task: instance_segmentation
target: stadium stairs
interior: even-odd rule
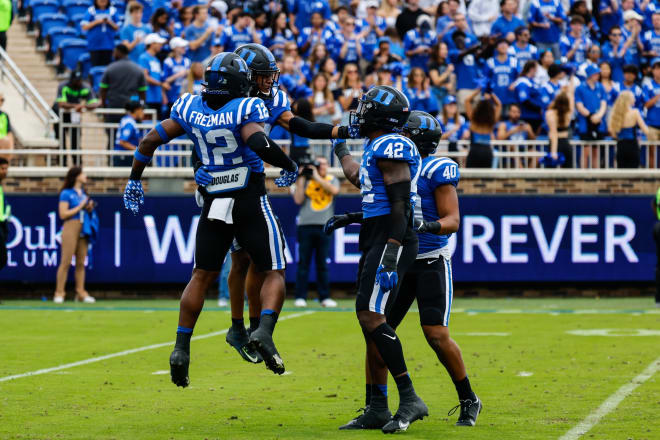
[[[46,64],[45,53],[37,49],[36,36],[28,33],[26,23],[17,18],[12,24],[8,32],[8,40],[7,51],[14,62],[49,106],[54,103],[59,83],[66,79],[58,78],[55,66]],[[41,127],[41,122],[27,111],[23,111],[23,98],[19,95],[13,97],[11,84],[7,84],[5,78],[2,88],[6,95],[8,95],[3,109],[8,113],[19,141],[17,148],[56,148],[60,145],[56,139],[46,136],[38,137],[42,129],[35,130],[35,122]],[[101,136],[101,143],[98,136],[82,136],[82,149],[105,148],[105,136]],[[100,122],[97,117],[89,113],[83,113],[83,122]]]

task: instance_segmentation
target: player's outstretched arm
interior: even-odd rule
[[[277,123],[291,133],[303,137],[311,139],[346,139],[359,137],[359,126],[334,126],[330,124],[309,121],[303,118],[296,116],[290,111],[284,111],[278,119]]]
[[[332,144],[333,150],[340,162],[344,174],[348,181],[358,188],[360,188],[359,174],[360,164],[354,160],[349,151],[344,140],[337,139],[333,139]]]
[[[150,163],[154,153],[159,146],[168,142],[172,139],[184,134],[183,128],[176,122],[170,119],[167,119],[160,123],[143,138],[135,151],[130,177],[125,189],[123,199],[126,208],[136,214],[138,213],[140,205],[144,204],[144,194],[141,182],[141,177],[145,167]]]
[[[388,239],[378,270],[379,283],[384,290],[390,290],[396,286],[398,280],[397,269],[401,245],[405,236],[408,225],[410,210],[411,177],[409,165],[403,161],[380,159],[377,164],[383,176],[386,192],[391,206],[390,211]]]

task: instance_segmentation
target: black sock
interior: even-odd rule
[[[370,384],[366,384],[366,385],[365,406],[369,406],[370,404],[372,393],[372,385]]]
[[[660,268],[656,268],[656,273],[655,271],[656,277],[656,289],[655,300],[656,304],[660,304]]]
[[[249,319],[250,325],[250,329],[255,330],[259,327],[260,322],[260,318],[258,316],[256,317],[250,317]]]
[[[271,310],[264,310],[261,315],[260,323],[259,327],[264,327],[272,336],[276,324],[278,319],[278,313]]]
[[[415,391],[410,377],[408,373],[394,378],[395,380],[400,397],[400,399],[404,399],[408,397],[415,397]]]
[[[382,410],[388,408],[387,391],[387,385],[377,384],[371,384],[371,393],[370,408],[375,409]]]
[[[456,388],[458,394],[459,400],[465,400],[470,399],[468,400],[476,401],[477,397],[472,390],[468,377],[466,376],[463,380],[455,381],[454,384]]]
[[[407,371],[406,365],[401,344],[395,332],[387,323],[383,323],[368,335],[374,342],[381,356],[393,377],[396,377]]]
[[[177,336],[175,344],[175,349],[179,349],[184,351],[189,354],[190,352],[190,342],[192,334],[193,333],[189,333],[177,332]]]
[[[233,329],[238,330],[245,329],[244,324],[244,320],[243,318],[237,319],[232,318],[232,328],[235,328]]]

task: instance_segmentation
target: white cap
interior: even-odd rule
[[[429,26],[430,25],[432,24],[430,16],[426,14],[422,14],[417,17],[416,24],[418,26],[422,26],[420,25],[424,22],[428,22]]]
[[[213,8],[222,14],[223,16],[227,14],[228,6],[226,2],[222,0],[215,0],[209,5]]]
[[[379,1],[375,0],[367,0],[365,3],[365,8],[379,8]]]
[[[642,16],[635,11],[633,10],[628,10],[623,13],[623,20],[626,21],[633,19],[640,21],[644,20]]]
[[[171,49],[181,48],[186,47],[190,44],[189,43],[188,41],[180,37],[175,37],[170,40],[169,45]]]
[[[148,46],[155,43],[158,44],[163,44],[167,43],[167,40],[161,37],[159,34],[155,33],[150,33],[145,37],[144,42],[145,46]]]

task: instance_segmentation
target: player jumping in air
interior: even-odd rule
[[[286,370],[272,339],[272,335],[283,303],[285,293],[283,236],[266,195],[263,160],[283,169],[275,184],[282,186],[290,186],[297,179],[297,167],[263,131],[263,124],[269,117],[268,110],[260,98],[248,96],[250,85],[250,71],[242,58],[232,53],[219,53],[206,66],[204,88],[201,97],[185,93],[173,104],[170,117],[157,125],[142,141],[136,151],[131,176],[124,193],[125,206],[136,214],[144,200],[140,177],[157,147],[185,133],[193,142],[195,151],[212,179],[199,191],[205,199],[196,234],[195,265],[192,276],[182,295],[176,344],[170,359],[172,381],[178,386],[186,387],[189,383],[188,373],[190,341],[194,326],[203,307],[204,293],[217,278],[224,258],[234,238],[247,251],[258,270],[265,274],[261,294],[261,325],[250,335],[250,343],[263,358],[268,368],[280,375]]]
[[[285,91],[279,89],[279,81],[280,71],[270,50],[260,44],[252,43],[240,46],[234,52],[245,60],[251,72],[251,85],[249,96],[261,98],[270,112],[264,129],[268,133],[271,127],[277,124],[294,134],[311,139],[322,139],[358,137],[358,127],[334,126],[323,123],[310,122],[291,113],[290,101]],[[235,241],[232,246],[232,263],[228,281],[230,297],[232,324],[226,336],[226,340],[246,361],[256,363],[261,361],[259,354],[250,349],[249,334],[259,326],[260,306],[259,296],[264,279],[264,274],[257,271],[246,251]],[[205,186],[211,179],[206,170],[193,151],[193,162],[195,166],[195,179],[199,186]],[[243,317],[244,303],[244,294],[247,290],[250,323],[250,328],[246,330]]]
[[[362,136],[367,137],[361,162],[357,163],[351,156],[345,143],[335,142],[335,151],[347,179],[361,189],[363,218],[359,239],[359,246],[362,253],[359,265],[356,305],[357,316],[366,341],[369,371],[380,372],[382,363],[394,377],[399,393],[400,405],[393,419],[386,406],[371,412],[385,433],[405,431],[411,423],[428,415],[428,408],[415,391],[407,369],[400,340],[394,330],[385,320],[396,299],[399,282],[414,262],[418,251],[418,240],[413,228],[413,210],[418,177],[421,171],[421,158],[412,140],[395,133],[403,127],[410,113],[408,99],[399,91],[389,86],[375,86],[360,99],[356,112],[351,113],[351,125],[358,125]],[[384,380],[371,378],[370,382],[376,384],[386,383],[386,375]]]
[[[472,390],[459,347],[449,334],[448,328],[453,294],[451,262],[448,241],[452,233],[458,230],[460,218],[456,187],[460,177],[457,164],[449,158],[432,157],[442,134],[439,122],[429,114],[421,111],[412,111],[402,133],[415,143],[422,157],[422,172],[417,186],[418,198],[415,207],[415,218],[419,241],[419,249],[416,261],[404,276],[395,302],[387,316],[387,322],[394,330],[398,327],[415,299],[417,299],[421,324],[425,337],[454,382],[459,400],[459,405],[451,410],[450,414],[460,407],[460,415],[456,424],[460,426],[474,426],[482,407],[481,401]],[[380,371],[367,371],[367,377],[377,382],[367,383],[367,411],[344,426],[345,429],[373,429],[379,427],[380,419],[373,416],[387,409],[387,396],[380,391],[386,387],[387,371],[382,366]],[[347,224],[361,222],[362,213],[350,213],[333,217],[325,227],[328,233]]]

